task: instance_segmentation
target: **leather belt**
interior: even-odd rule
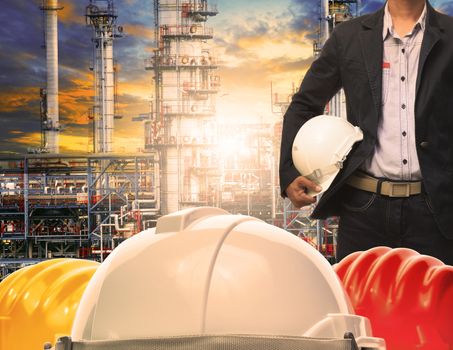
[[[422,182],[420,181],[407,182],[378,179],[363,173],[357,173],[352,175],[347,179],[346,183],[353,187],[358,189],[383,195],[391,197],[408,197],[412,195],[416,195],[422,193]]]

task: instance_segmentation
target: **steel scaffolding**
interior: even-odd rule
[[[158,183],[157,177],[159,173],[156,154],[139,154],[121,155],[107,154],[79,155],[13,155],[0,158],[0,259],[14,258],[29,259],[41,259],[53,257],[76,257],[101,259],[121,241],[148,227],[154,226],[156,214],[159,210]],[[103,181],[103,186],[96,186]]]

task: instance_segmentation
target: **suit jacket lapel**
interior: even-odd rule
[[[362,21],[363,29],[360,33],[360,38],[362,50],[362,54],[368,75],[369,83],[373,98],[377,117],[381,116],[382,92],[382,68],[383,46],[382,32],[383,30],[383,19],[384,9],[381,9],[368,17]]]
[[[423,38],[420,54],[418,70],[416,85],[416,96],[417,96],[423,72],[423,68],[427,58],[432,49],[437,42],[440,38],[440,32],[441,30],[438,24],[436,13],[429,3],[427,3],[427,15],[425,31]]]

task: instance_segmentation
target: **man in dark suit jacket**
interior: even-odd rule
[[[389,0],[380,11],[350,20],[337,26],[325,44],[319,58],[314,61],[284,116],[280,166],[280,183],[283,196],[288,196],[297,208],[313,203],[317,200],[306,193],[308,189],[320,191],[318,186],[298,173],[294,166],[291,155],[292,143],[299,128],[309,119],[324,112],[325,105],[341,87],[345,90],[347,117],[352,124],[360,127],[364,134],[364,139],[352,149],[333,183],[321,197],[312,215],[315,219],[339,214],[340,220],[338,236],[337,261],[354,251],[368,249],[374,246],[408,247],[436,257],[453,266],[453,18],[435,11],[426,0]],[[400,183],[403,193],[391,193]]]

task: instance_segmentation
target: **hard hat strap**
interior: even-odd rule
[[[260,350],[264,349],[275,350],[301,350],[305,349],[318,350],[354,350],[358,349],[354,337],[350,338],[350,333],[348,338],[340,339],[276,336],[234,335],[208,335],[142,339],[107,341],[92,341],[72,342],[70,337],[64,337],[59,339],[54,350],[126,350],[130,349],[137,350],[216,350],[220,349],[225,350]]]
[[[317,182],[322,178],[325,176],[333,174],[337,172],[342,168],[343,164],[343,160],[335,162],[335,163],[323,168],[320,168],[316,169],[311,173],[307,175],[303,175],[307,178],[312,181]]]

